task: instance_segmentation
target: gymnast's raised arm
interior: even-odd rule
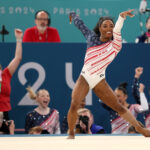
[[[87,39],[87,38],[91,33],[92,35],[92,31],[89,29],[88,28],[80,18],[75,12],[72,12],[69,14],[70,24],[72,23],[72,19],[75,25],[82,33],[86,39]]]

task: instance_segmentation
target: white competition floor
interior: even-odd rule
[[[36,136],[16,135],[14,136],[0,136],[0,150],[149,150],[150,148],[150,138],[146,138],[140,135],[120,136],[122,135],[117,136],[107,135],[100,135],[92,136],[94,135],[88,136],[82,136],[78,135],[75,139],[71,140],[66,139],[67,136],[43,136],[45,135],[37,136]]]

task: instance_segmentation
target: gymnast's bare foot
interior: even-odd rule
[[[73,132],[68,132],[68,136],[67,139],[75,139],[75,133]]]
[[[137,126],[136,131],[140,133],[146,137],[150,137],[150,130],[147,129],[142,127],[138,127]]]
[[[69,139],[75,139],[75,136],[74,135],[70,135],[66,138]]]

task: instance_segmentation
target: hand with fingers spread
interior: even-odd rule
[[[126,16],[133,17],[135,16],[131,13],[135,10],[134,9],[130,9],[132,10],[125,11],[121,13],[120,12],[120,16],[126,19]]]

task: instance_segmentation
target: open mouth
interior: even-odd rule
[[[50,101],[43,101],[43,103],[47,105],[49,102]]]

